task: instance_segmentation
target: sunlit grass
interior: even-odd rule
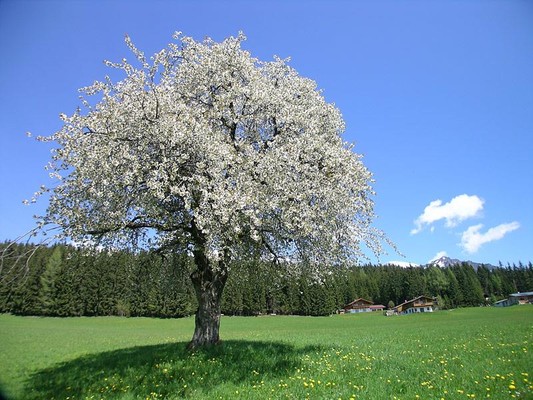
[[[531,346],[533,339],[533,306],[517,306],[503,309],[488,308],[466,309],[400,317],[385,317],[375,314],[322,317],[223,317],[221,329],[224,344],[202,351],[188,352],[185,345],[192,334],[193,319],[166,320],[111,318],[79,318],[61,319],[0,316],[0,378],[11,395],[26,399],[101,399],[171,399],[176,398],[219,399],[412,399],[533,398],[533,361]]]

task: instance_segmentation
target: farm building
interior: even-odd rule
[[[382,305],[376,305],[371,301],[362,298],[358,298],[345,306],[342,310],[346,313],[356,313],[365,312],[380,311],[386,307]]]
[[[434,298],[426,296],[420,296],[405,302],[393,308],[394,314],[408,314],[424,312],[433,312],[436,305],[436,302]]]
[[[494,303],[494,306],[499,307],[506,307],[510,305],[509,303],[509,299],[507,298],[508,299],[503,299],[498,301]]]
[[[508,298],[496,302],[493,306],[502,307],[510,306],[516,304],[520,305],[527,304],[533,304],[533,292],[522,292],[520,293],[516,293],[510,294]]]
[[[509,297],[509,301],[511,305],[516,304],[521,304],[519,305],[526,304],[533,304],[533,292],[524,292],[520,293],[515,293],[510,295]]]

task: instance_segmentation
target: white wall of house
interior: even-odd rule
[[[426,306],[422,307],[416,306],[417,307],[412,307],[403,312],[405,314],[409,314],[425,312],[432,312],[434,311],[432,306]]]
[[[356,313],[367,312],[371,312],[371,309],[369,308],[363,308],[361,309],[352,309],[351,308],[350,313]]]

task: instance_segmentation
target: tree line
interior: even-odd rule
[[[195,314],[197,303],[189,276],[194,267],[192,259],[185,254],[132,253],[127,251],[101,252],[90,252],[65,245],[42,247],[29,244],[10,245],[4,242],[0,247],[3,256],[0,271],[0,312],[21,315],[64,316],[101,316],[106,315],[164,317],[181,317]],[[259,260],[249,260],[232,264],[222,300],[222,312],[227,315],[256,315],[268,313],[302,315],[329,315],[359,297],[390,307],[420,295],[437,296],[441,308],[488,305],[515,292],[533,290],[533,263],[502,266],[492,268],[482,265],[476,269],[465,263],[443,268],[433,266],[424,268],[416,267],[405,268],[391,265],[368,265],[329,269],[321,274],[298,265],[277,265]]]

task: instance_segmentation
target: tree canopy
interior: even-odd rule
[[[125,78],[117,82],[108,77],[82,89],[84,110],[79,109],[71,116],[60,114],[64,124],[59,131],[40,140],[57,143],[49,168],[58,183],[50,191],[50,204],[41,224],[60,226],[62,235],[80,243],[88,240],[115,247],[155,248],[194,255],[196,270],[191,276],[197,293],[200,311],[205,303],[203,320],[219,315],[220,296],[227,278],[229,262],[252,253],[269,260],[290,259],[314,265],[325,262],[335,264],[364,257],[364,247],[379,255],[384,235],[373,227],[372,176],[351,146],[340,137],[345,128],[341,113],[334,105],[327,103],[313,80],[302,77],[282,59],[264,62],[252,57],[241,45],[245,38],[242,34],[217,43],[209,39],[199,42],[176,32],[175,41],[149,59],[127,37],[125,41],[137,59],[138,67],[124,59],[120,63],[106,62],[109,66],[123,71]]]

